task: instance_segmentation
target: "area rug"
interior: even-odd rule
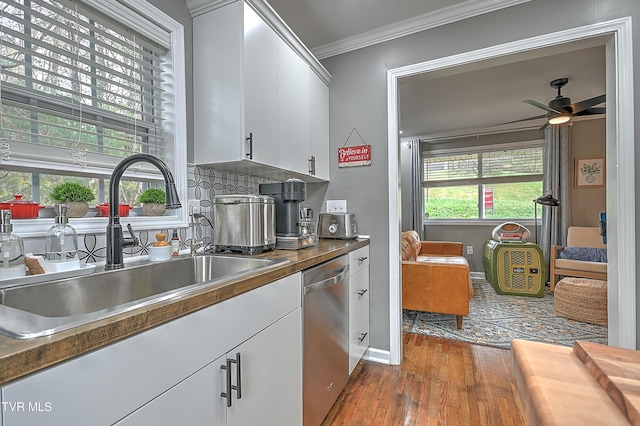
[[[489,282],[483,279],[473,279],[475,296],[470,300],[469,315],[463,319],[462,330],[456,329],[456,316],[407,310],[403,310],[403,331],[505,349],[509,349],[513,339],[529,340],[566,346],[572,346],[575,340],[583,340],[607,345],[607,327],[556,317],[553,304],[553,295],[547,288],[542,298],[497,294]]]

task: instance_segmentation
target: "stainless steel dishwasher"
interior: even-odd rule
[[[344,255],[303,272],[304,295],[303,300],[304,333],[303,366],[303,410],[304,426],[315,426],[320,425],[348,380],[348,269],[348,256]]]

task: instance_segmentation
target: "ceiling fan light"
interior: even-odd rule
[[[569,114],[560,114],[562,115],[557,115],[550,118],[548,122],[552,125],[556,125],[561,124],[568,122],[571,118]]]

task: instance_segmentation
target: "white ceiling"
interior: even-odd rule
[[[276,12],[311,51],[320,59],[349,51],[438,26],[527,2],[532,0],[371,0],[266,0]]]
[[[404,137],[434,138],[453,135],[482,133],[516,127],[538,128],[545,120],[529,121],[510,126],[486,127],[496,124],[544,114],[543,110],[524,103],[523,99],[531,99],[546,104],[557,95],[549,85],[550,80],[566,77],[570,80],[561,93],[575,102],[605,94],[605,52],[603,39],[591,39],[472,64],[406,78],[400,81],[400,127]],[[530,0],[429,0],[268,0],[273,9],[280,15],[306,46],[320,58],[346,52],[400,36],[500,8],[512,6]]]

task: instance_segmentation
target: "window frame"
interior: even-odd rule
[[[164,216],[130,216],[122,219],[122,223],[130,223],[135,231],[153,229],[162,229],[185,228],[188,224],[187,141],[186,92],[186,67],[184,26],[145,0],[120,0],[116,2],[106,2],[99,0],[80,0],[84,3],[135,29],[147,36],[161,41],[170,46],[167,56],[172,75],[172,90],[164,92],[171,98],[171,108],[167,111],[173,118],[172,122],[165,121],[164,129],[167,141],[171,141],[173,149],[169,156],[173,164],[170,167],[175,180],[176,187],[182,205],[182,209],[174,210],[175,214]],[[39,218],[12,220],[13,232],[23,237],[42,237],[53,224],[53,219]],[[70,219],[70,223],[79,234],[96,233],[105,233],[108,217],[85,217]],[[20,167],[44,170],[41,164],[32,164],[25,161],[20,163]],[[160,33],[152,29],[161,27],[167,33]]]
[[[461,154],[468,154],[488,152],[499,150],[503,150],[533,148],[542,148],[544,161],[544,139],[513,142],[509,142],[498,144],[479,145],[460,148],[451,148],[436,150],[422,151],[421,156],[421,160],[428,156],[441,156]],[[493,226],[501,224],[508,220],[517,220],[519,224],[534,225],[534,218],[439,218],[423,218],[423,225],[441,225],[445,226],[472,225],[491,225]],[[523,182],[538,182],[537,175],[522,176],[514,176],[512,181],[507,178],[477,178],[484,183],[470,183],[474,185],[479,185],[486,184],[490,182],[500,183]],[[422,184],[423,192],[427,187],[427,182],[423,175]],[[470,185],[469,181],[461,180],[460,185]],[[543,182],[544,172],[540,176],[539,181]],[[479,194],[478,202],[481,202]],[[539,216],[538,223],[541,219]]]

